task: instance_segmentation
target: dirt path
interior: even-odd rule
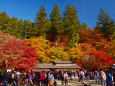
[[[81,86],[83,85],[79,82],[77,81],[79,80],[69,80],[69,82],[68,86]],[[103,86],[99,83],[98,85],[95,80],[85,80],[84,82],[88,84],[90,84],[90,86]],[[59,84],[56,86],[62,86],[61,83],[61,81],[59,80],[57,80],[57,84]]]

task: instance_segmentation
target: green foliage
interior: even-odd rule
[[[114,32],[115,27],[114,29],[114,22],[112,18],[111,20],[111,17],[106,13],[105,12],[102,8],[100,11],[100,13],[98,17],[97,27],[100,29],[101,29],[105,36],[107,37],[109,35],[113,35],[115,31]],[[99,27],[100,27],[100,28],[99,28]]]
[[[64,32],[66,34],[73,35],[74,32],[78,32],[79,33],[80,32],[80,28],[81,26],[77,16],[77,12],[76,8],[70,5],[68,5],[65,10],[63,20],[62,19]]]
[[[55,33],[55,37],[53,38],[59,41],[59,34],[62,33],[62,29],[60,27],[60,21],[61,19],[59,7],[56,3],[54,7],[54,8],[50,15],[51,21],[51,31],[54,31]]]
[[[20,39],[26,38],[33,37],[33,33],[35,33],[34,27],[33,23],[28,20],[24,20],[24,22],[22,19],[18,20],[18,19],[14,17],[10,18],[5,12],[1,13],[0,11],[0,30],[3,32],[7,32],[12,35]]]
[[[23,33],[22,31],[23,38],[32,38],[33,37],[35,33],[35,29],[32,22],[29,21],[31,20],[24,20],[23,25]]]
[[[74,43],[79,41],[79,34],[75,33],[73,34],[75,34],[74,37],[70,37],[67,42],[68,47],[71,48],[74,46]]]
[[[64,31],[64,34],[67,34],[69,37],[68,42],[68,46],[71,47],[73,46],[76,41],[76,32],[78,35],[81,31],[81,26],[77,16],[77,12],[76,8],[70,5],[68,5],[65,10],[64,15],[62,22]]]
[[[22,38],[22,25],[17,18],[13,17],[12,16],[10,23],[9,22],[9,26],[8,30],[10,34],[18,38]]]
[[[37,14],[36,20],[37,26],[36,28],[39,36],[46,36],[47,30],[48,32],[48,27],[50,23],[48,18],[46,18],[47,14],[46,15],[44,6],[41,6],[41,7],[38,13]]]
[[[114,41],[115,39],[115,23],[114,26],[112,28],[112,33],[111,37],[112,37]]]
[[[6,12],[2,12],[2,14],[0,11],[0,30],[4,32],[8,32],[9,22],[10,24],[10,19],[8,15],[7,16]]]
[[[87,31],[89,29],[86,23],[82,23],[82,31]]]
[[[69,38],[67,42],[68,47],[72,48],[74,44],[74,42],[75,42],[73,38]]]
[[[60,39],[60,34],[66,34],[67,36],[67,33],[69,38],[70,36],[74,37],[73,33],[75,32],[76,33],[80,33],[81,31],[80,26],[81,28],[80,22],[78,20],[77,16],[77,12],[76,8],[70,5],[67,6],[64,12],[64,16],[62,17],[60,16],[61,14],[59,6],[56,4],[54,7],[54,8],[50,15],[50,22],[48,18],[47,19],[47,14],[46,14],[44,6],[41,6],[40,10],[38,11],[35,21],[37,22],[33,23],[29,21],[31,20],[25,20],[23,21],[22,19],[18,20],[18,19],[14,17],[10,18],[5,12],[1,13],[0,11],[0,30],[3,32],[7,32],[16,37],[20,39],[29,38],[31,38],[39,36],[44,36],[48,38],[48,37],[51,33],[51,37],[53,38],[53,41],[59,41]]]

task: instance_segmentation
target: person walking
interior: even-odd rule
[[[49,78],[49,86],[54,86],[54,78],[53,73],[50,73]]]
[[[45,85],[45,72],[43,72],[40,74],[41,86],[43,86]]]
[[[102,69],[101,72],[101,76],[102,86],[106,86],[106,75],[104,71]]]
[[[81,70],[79,73],[79,80],[82,84],[84,81],[84,75],[85,75],[83,71]]]
[[[113,74],[109,73],[107,75],[107,81],[106,79],[107,86],[112,86],[112,75]]]
[[[62,70],[60,74],[61,85],[63,86],[64,84],[64,74]]]
[[[64,74],[64,80],[65,86],[68,86],[68,83],[69,77],[66,71]]]
[[[96,71],[96,83],[99,83],[100,79],[100,76],[99,71]]]
[[[113,77],[112,72],[113,71],[109,70],[107,75],[107,79],[106,80],[107,86],[112,86],[113,82]]]

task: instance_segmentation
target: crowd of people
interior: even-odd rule
[[[110,70],[112,69],[108,70],[104,71],[106,70],[100,70],[96,71],[98,70],[90,72],[88,71],[80,71],[79,74],[79,81],[82,83],[84,83],[84,80],[96,80],[96,83],[101,83],[102,85],[103,86],[115,86],[115,70]]]
[[[81,70],[77,71],[73,71],[75,72],[69,71],[49,71],[45,72],[47,71],[37,72],[38,71],[34,72],[30,71],[28,72],[24,72],[22,73],[14,71],[8,72],[0,73],[0,86],[35,86],[33,85],[38,86],[57,86],[57,80],[60,80],[62,85],[63,86],[68,86],[68,82],[69,80],[73,80],[73,79],[77,80],[83,84],[84,86],[88,86],[89,85],[85,84],[84,80],[94,80],[95,78],[96,82],[97,83],[101,83],[102,85],[103,86],[115,86],[115,71],[110,70],[106,71],[101,70],[97,71],[92,71]]]

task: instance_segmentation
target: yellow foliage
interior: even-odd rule
[[[39,57],[39,62],[46,63],[48,63],[54,61],[62,61],[69,60],[69,57],[67,52],[63,50],[65,49],[62,47],[53,47],[55,46],[51,47],[51,43],[47,40],[46,40],[42,37],[36,37],[38,38],[27,39],[25,40],[27,45],[30,46],[34,47],[36,49],[38,57]]]
[[[69,60],[69,57],[67,52],[63,50],[65,49],[62,47],[54,47],[50,48],[47,52],[49,52],[47,53],[51,55],[50,56],[51,61],[64,61]]]
[[[36,49],[38,57],[39,57],[39,62],[41,62],[45,63],[50,62],[50,58],[46,55],[47,48],[48,50],[51,46],[49,45],[51,45],[50,41],[47,40],[41,36],[41,37],[34,38],[28,39],[25,40],[27,45],[30,46],[34,47]]]
[[[72,61],[73,61],[80,58],[82,55],[83,57],[83,53],[84,54],[80,45],[81,44],[75,43],[75,46],[71,48],[68,52],[70,56]]]
[[[42,36],[40,37],[30,39],[26,39],[26,43],[29,44],[31,44],[31,46],[36,48],[36,50],[42,50],[43,51],[45,49],[49,48],[50,43],[47,39],[46,41]]]

